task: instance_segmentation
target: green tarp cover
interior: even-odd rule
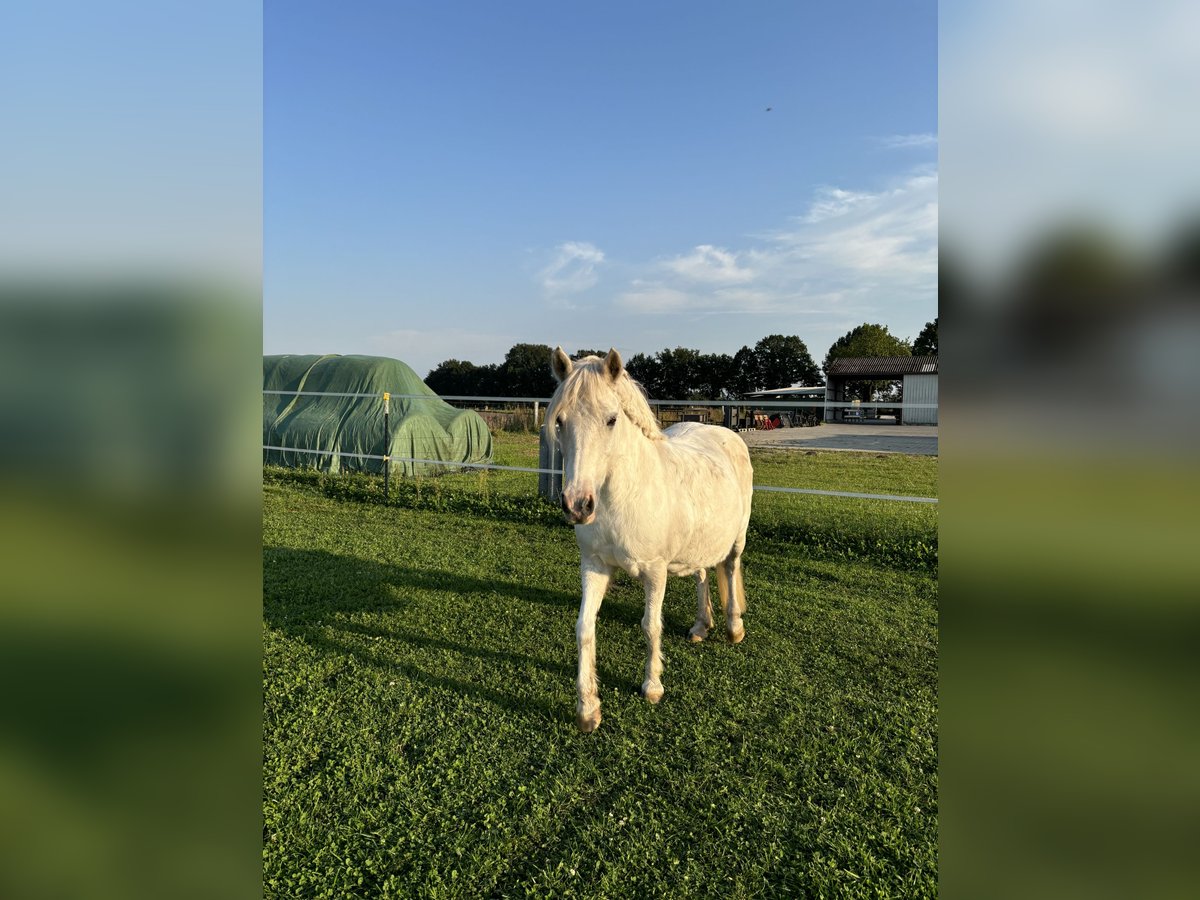
[[[410,475],[427,475],[459,470],[453,466],[396,462],[396,457],[478,463],[492,461],[492,437],[484,420],[473,411],[456,409],[439,398],[406,364],[393,358],[355,355],[287,355],[263,356],[263,391],[296,391],[320,393],[371,394],[391,393],[390,417],[392,473]],[[382,473],[383,462],[376,459],[360,459],[346,454],[384,455],[383,399],[263,393],[263,446],[332,451],[323,455],[264,449],[264,464],[297,467],[314,467],[329,471],[361,471]]]

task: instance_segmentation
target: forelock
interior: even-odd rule
[[[597,356],[587,356],[575,361],[574,368],[570,375],[559,384],[548,405],[547,416],[550,421],[563,410],[568,410],[578,405],[587,403],[602,390],[610,390],[617,395],[622,410],[650,439],[663,439],[662,431],[640,385],[623,370],[615,382],[609,379],[605,369],[604,359]]]

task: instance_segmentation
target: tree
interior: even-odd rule
[[[501,367],[495,364],[487,364],[483,366],[476,367],[474,374],[474,383],[472,389],[465,393],[478,396],[502,396],[508,394],[501,379]]]
[[[912,355],[917,356],[938,355],[938,318],[935,319],[925,325],[913,344]]]
[[[764,389],[802,385],[816,385],[821,383],[821,374],[804,343],[798,336],[774,334],[764,337],[755,345],[754,352],[757,362],[757,379]]]
[[[588,356],[597,356],[604,358],[607,354],[608,350],[581,349],[572,354],[572,359],[579,359]]]
[[[494,364],[478,366],[468,361],[452,359],[443,362],[433,369],[425,379],[426,385],[441,396],[495,396],[501,389],[499,378],[499,367]]]
[[[827,354],[821,368],[827,373],[833,359],[849,357],[871,357],[912,356],[912,348],[907,342],[891,335],[886,326],[874,324],[865,323],[858,326],[834,342]]]
[[[701,399],[725,399],[731,396],[733,383],[735,379],[735,359],[727,354],[700,354],[698,361],[698,373],[695,384]]]
[[[761,382],[758,357],[753,349],[745,345],[736,352],[733,358],[729,387],[730,392],[738,396],[743,396],[754,391],[758,390]]]
[[[659,367],[659,386],[662,393],[659,399],[694,399],[699,395],[700,365],[701,354],[696,350],[677,346],[674,350],[664,349],[657,356]]]
[[[504,363],[499,367],[499,390],[504,396],[527,397],[548,397],[555,391],[556,383],[550,369],[550,360],[553,349],[546,344],[517,343],[506,354]]]
[[[908,342],[891,335],[885,325],[865,323],[858,326],[834,342],[826,356],[822,367],[827,376],[831,363],[837,358],[858,357],[912,356],[912,350]],[[870,402],[877,391],[887,391],[892,381],[862,381],[858,382],[847,382],[846,388],[849,395],[857,394],[864,402]]]
[[[657,359],[642,353],[638,353],[627,359],[625,367],[632,378],[640,383],[650,397],[661,397],[660,391],[661,383],[661,367]]]
[[[441,363],[430,372],[425,379],[426,385],[439,395],[467,395],[475,393],[479,379],[479,367],[468,361],[449,359]]]

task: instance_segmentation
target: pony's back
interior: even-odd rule
[[[753,470],[747,446],[740,436],[724,427],[692,422],[685,422],[671,426],[663,432],[670,445],[696,458],[711,459],[723,468],[728,465],[728,472],[738,487],[744,503],[744,512],[747,522],[753,491]]]

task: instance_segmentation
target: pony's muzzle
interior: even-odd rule
[[[591,492],[564,490],[561,499],[561,505],[568,522],[575,525],[588,524],[594,519],[595,511],[595,495]]]

